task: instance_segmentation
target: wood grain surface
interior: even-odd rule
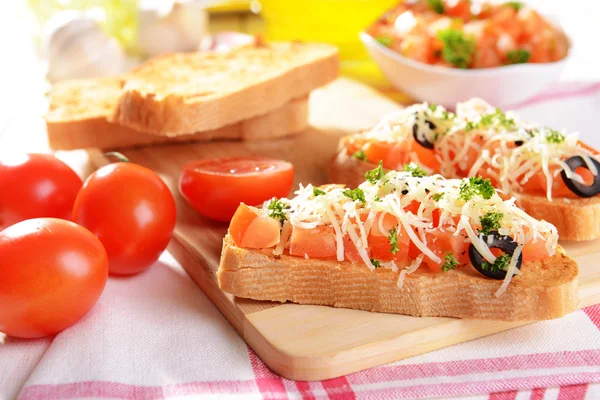
[[[342,79],[313,93],[310,100],[311,126],[307,131],[294,137],[256,143],[232,142],[216,142],[141,148],[124,151],[133,162],[144,165],[158,172],[172,189],[178,205],[178,221],[174,239],[168,248],[193,279],[225,316],[244,339],[273,370],[287,378],[301,380],[316,380],[327,379],[423,353],[512,328],[528,323],[453,319],[449,318],[422,318],[326,307],[266,302],[235,298],[219,289],[216,280],[222,242],[228,225],[202,218],[186,204],[179,194],[177,186],[181,166],[190,161],[208,157],[242,155],[259,155],[272,156],[294,162],[297,183],[321,184],[326,182],[325,166],[335,154],[338,140],[342,135],[372,126],[385,114],[397,109],[397,105],[367,87],[352,81]],[[582,306],[600,303],[600,241],[579,243],[561,243],[580,266],[580,275]],[[105,161],[100,153],[91,151],[87,169],[100,165]],[[75,155],[65,153],[67,161]]]

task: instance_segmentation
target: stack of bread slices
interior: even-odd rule
[[[308,96],[311,91],[336,79],[339,73],[339,60],[336,48],[330,45],[297,43],[272,43],[268,45],[254,45],[238,48],[226,53],[208,52],[178,53],[161,56],[150,60],[131,72],[120,77],[65,81],[54,84],[49,95],[50,106],[46,118],[48,140],[52,149],[102,148],[107,149],[170,142],[221,139],[257,140],[279,137],[303,131],[308,126]]]

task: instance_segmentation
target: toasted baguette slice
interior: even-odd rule
[[[293,43],[275,43],[268,46],[250,46],[237,49],[227,53],[186,53],[170,54],[152,59],[128,75],[112,121],[137,130],[164,136],[174,136],[195,132],[212,130],[279,109],[294,99],[305,96],[311,91],[336,79],[339,73],[338,49],[330,45]]]
[[[591,198],[573,199],[566,199],[558,198],[551,202],[544,196],[524,194],[514,195],[518,200],[517,204],[530,215],[537,219],[547,221],[556,226],[561,240],[571,240],[580,241],[596,239],[600,236],[600,197],[596,196]],[[328,172],[328,182],[344,184],[352,188],[356,187],[364,181],[364,173],[375,168],[375,164],[357,159],[348,155],[342,148],[329,165]]]
[[[228,234],[224,241],[218,276],[220,289],[239,297],[284,302],[289,301],[301,304],[312,304],[418,316],[440,316],[479,319],[514,320],[540,320],[558,318],[576,309],[578,305],[578,266],[560,247],[555,255],[543,260],[523,264],[521,270],[523,274],[514,278],[505,293],[498,297],[494,295],[501,282],[484,277],[470,265],[460,266],[455,270],[437,274],[426,268],[421,268],[406,277],[402,288],[396,287],[399,273],[382,267],[371,272],[363,263],[338,262],[334,260],[306,259],[285,254],[274,256],[271,249],[255,250],[237,247]]]
[[[120,95],[122,83],[120,78],[100,78],[94,79],[65,81],[54,85],[50,92],[50,109],[46,116],[47,132],[50,148],[66,150],[81,148],[95,148],[106,149],[172,142],[197,141],[216,139],[231,139],[254,140],[275,138],[301,132],[308,127],[308,97],[294,99],[280,108],[268,113],[213,130],[171,138],[163,136],[152,135],[110,122],[106,118],[112,114]]]

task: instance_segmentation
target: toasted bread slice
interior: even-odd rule
[[[254,140],[275,138],[301,132],[308,127],[308,96],[293,100],[281,107],[266,114],[258,116],[213,130],[175,137],[173,138],[148,134],[108,121],[107,117],[112,114],[121,93],[122,82],[120,78],[99,78],[92,79],[65,81],[54,85],[49,93],[50,107],[46,117],[47,132],[50,148],[66,150],[81,148],[116,148],[172,142],[197,141],[216,139],[231,139]]]
[[[517,204],[534,218],[547,221],[556,226],[561,240],[573,240],[577,241],[590,240],[600,237],[600,197],[596,196],[591,198],[573,199],[556,198],[550,203],[545,196],[523,194],[515,195],[518,200]],[[348,155],[345,149],[341,149],[329,165],[328,170],[328,182],[343,184],[353,188],[363,182],[365,173],[375,168],[375,164],[357,159]]]
[[[305,96],[311,91],[336,79],[339,73],[338,49],[330,45],[294,43],[274,43],[268,46],[250,46],[237,49],[227,53],[188,53],[170,54],[152,59],[128,75],[112,121],[137,130],[164,136],[175,136],[195,132],[212,130],[276,110],[296,98]]]
[[[497,298],[494,294],[502,282],[484,277],[470,265],[459,266],[456,270],[440,273],[431,272],[428,268],[421,268],[406,277],[401,288],[397,286],[399,273],[382,267],[371,272],[363,263],[338,262],[334,260],[306,259],[285,254],[274,256],[271,249],[255,250],[237,247],[228,234],[224,241],[218,276],[220,289],[239,297],[284,302],[289,301],[301,304],[312,304],[418,316],[440,316],[479,319],[518,320],[538,320],[558,318],[576,309],[578,305],[578,266],[560,247],[554,256],[539,261],[524,263],[521,268],[522,275],[515,277],[504,294]]]

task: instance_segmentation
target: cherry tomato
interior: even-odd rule
[[[105,286],[108,274],[108,260],[106,252],[98,239],[88,230],[69,221],[51,218],[41,218],[24,221],[11,226],[0,233],[0,331],[12,336],[23,338],[37,338],[57,333],[73,325],[87,313],[95,305]]]
[[[129,275],[143,271],[157,260],[170,241],[176,222],[176,209],[173,197],[167,186],[156,173],[144,167],[131,163],[122,162],[105,166],[94,173],[87,179],[76,199],[73,211],[73,220],[93,232],[100,240],[108,253],[110,274]]]
[[[21,154],[0,161],[0,230],[21,221],[28,219],[42,217],[52,217],[64,219],[70,219],[73,205],[78,192],[82,185],[81,179],[65,164],[51,155],[41,154]]]
[[[294,174],[293,165],[285,161],[255,157],[236,157],[228,158],[202,160],[196,161],[184,166],[180,179],[180,192],[193,208],[206,217],[220,221],[230,221],[241,202],[251,205],[258,205],[273,197],[286,197],[290,191],[293,183]]]

